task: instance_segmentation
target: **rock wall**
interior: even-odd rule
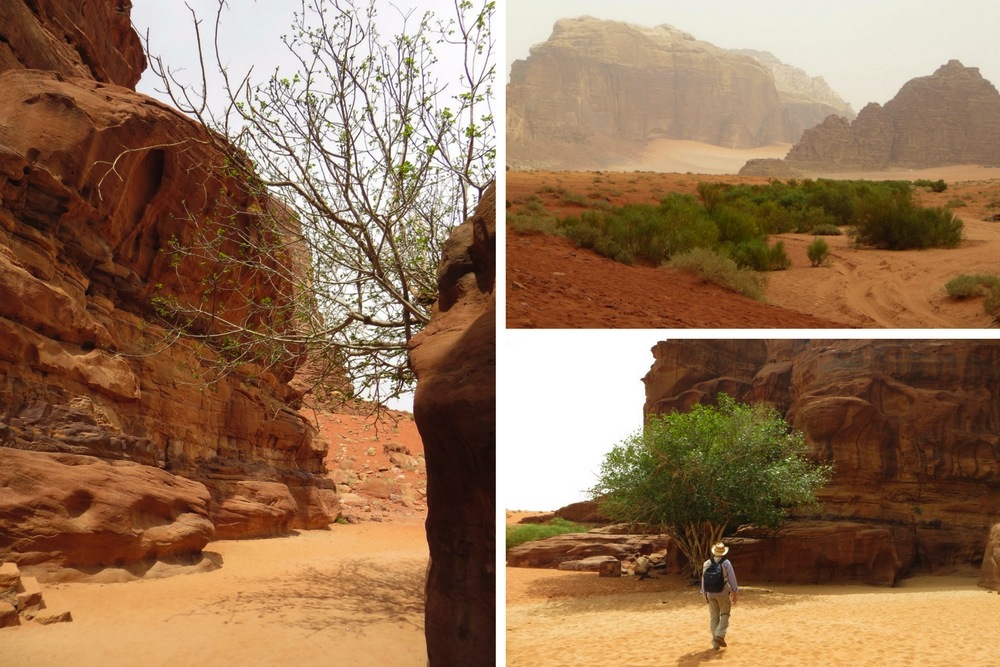
[[[161,476],[143,476],[144,482],[168,493],[194,479],[207,500],[197,516],[208,516],[224,537],[267,535],[298,527],[325,527],[337,513],[336,493],[324,477],[324,451],[313,443],[310,426],[293,409],[297,394],[287,386],[299,360],[292,355],[270,370],[248,367],[239,375],[220,377],[192,339],[171,340],[157,324],[154,296],[171,293],[198,302],[217,266],[192,256],[176,262],[169,251],[171,244],[190,245],[199,232],[221,232],[224,250],[235,255],[243,239],[264,235],[254,214],[275,204],[252,195],[244,184],[226,175],[220,138],[175,111],[132,90],[146,62],[131,27],[128,3],[39,1],[3,3],[0,9],[0,284],[0,447],[29,451],[57,470],[75,455],[160,469]],[[43,521],[58,501],[22,502],[37,514],[3,513],[0,560],[41,562],[45,550],[20,551],[17,528]],[[288,287],[247,271],[233,276],[232,289],[217,291],[220,307],[239,308],[232,294],[242,289],[281,305]],[[52,548],[51,560],[68,566],[127,563],[141,551],[108,543],[106,554]],[[188,514],[192,503],[181,496],[156,502],[171,523]],[[65,523],[72,532],[84,525],[95,535],[106,528],[101,521]],[[6,456],[0,463],[14,477],[25,460]],[[78,497],[99,495],[80,481]],[[184,538],[185,551],[196,553],[201,546]],[[200,526],[199,541],[212,536]]]
[[[446,244],[438,275],[439,298],[429,326],[412,340],[410,359],[417,378],[413,412],[425,450],[428,513],[426,527],[431,561],[427,579],[425,625],[430,666],[493,664],[496,642],[495,612],[496,462],[495,387],[496,367],[496,247],[496,188],[491,185],[478,205],[473,218],[456,228]]]
[[[851,108],[821,83],[810,80],[818,95],[798,77],[771,55],[755,52],[751,55],[723,50],[668,25],[647,28],[624,23],[584,17],[558,20],[548,41],[532,47],[528,58],[513,63],[507,88],[507,138],[508,164],[514,168],[598,168],[637,158],[646,142],[659,138],[687,139],[731,148],[747,148],[798,140],[804,128],[813,126],[831,113],[851,114]],[[784,86],[779,90],[775,80],[775,67]]]
[[[834,114],[815,127],[806,131],[785,157],[785,163],[792,168],[807,172],[834,172],[896,168],[922,168],[955,164],[1000,165],[1000,92],[973,67],[966,67],[956,60],[951,60],[931,75],[912,79],[903,86],[894,98],[882,106],[875,103],[868,104],[853,122]],[[748,163],[740,173],[747,175],[766,175],[763,163]]]
[[[706,341],[659,342],[653,349],[654,362],[646,378],[646,414],[688,409],[693,403],[712,402],[721,390],[743,402],[766,402],[774,405],[794,428],[803,431],[816,459],[835,463],[833,482],[818,494],[824,508],[817,517],[802,512],[771,540],[750,548],[762,535],[745,531],[746,544],[738,548],[755,552],[761,579],[786,580],[784,572],[802,569],[795,564],[819,563],[820,552],[825,565],[817,570],[829,578],[889,583],[912,572],[942,572],[981,564],[989,530],[1000,515],[1000,402],[1000,342],[969,340],[851,341],[760,340]],[[808,557],[799,552],[818,540],[827,546]],[[795,532],[808,529],[809,540],[798,539]]]

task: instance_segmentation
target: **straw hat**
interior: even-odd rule
[[[715,544],[712,548],[712,555],[718,557],[724,556],[729,552],[729,548],[725,546],[722,542]]]

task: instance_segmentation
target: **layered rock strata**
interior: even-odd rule
[[[883,105],[871,103],[864,107],[853,122],[840,115],[832,115],[802,135],[801,139],[791,148],[784,161],[787,167],[809,173],[837,172],[897,168],[922,168],[958,164],[1000,166],[1000,92],[973,67],[965,67],[957,60],[951,60],[929,76],[915,78],[906,83],[892,100]],[[773,164],[751,161],[739,172],[744,175],[768,175],[776,169]]]
[[[995,396],[1000,395],[1000,342],[969,340],[852,341],[756,340],[710,341],[659,342],[653,349],[654,362],[646,377],[646,415],[689,409],[694,403],[712,403],[721,391],[743,402],[768,402],[784,415],[791,426],[803,432],[815,458],[835,464],[833,481],[818,494],[823,508],[819,515],[800,513],[774,535],[751,531],[733,540],[758,578],[785,581],[789,572],[807,571],[809,580],[859,580],[891,585],[900,577],[919,572],[939,573],[982,564],[989,529],[1000,515],[1000,414]]]
[[[334,485],[324,478],[324,450],[313,442],[311,427],[293,409],[298,395],[288,386],[299,360],[293,355],[269,369],[246,366],[228,377],[217,373],[212,350],[159,328],[155,297],[165,295],[196,303],[214,288],[219,308],[240,309],[240,292],[282,304],[289,287],[252,271],[233,274],[228,291],[212,284],[219,267],[200,257],[173,255],[170,249],[194,246],[199,235],[218,234],[220,251],[234,256],[245,241],[266,233],[257,221],[259,212],[273,206],[227,170],[220,138],[168,107],[131,89],[145,65],[138,38],[130,28],[128,3],[73,3],[48,1],[4,3],[0,11],[0,299],[0,449],[6,479],[23,479],[22,466],[51,470],[66,482],[58,489],[22,482],[14,500],[2,495],[0,558],[37,565],[46,562],[87,569],[198,553],[208,538],[272,535],[295,527],[325,527],[338,513]],[[137,492],[130,506],[154,508],[123,516],[102,509],[102,486],[127,478]],[[44,540],[28,543],[27,527],[48,525]],[[99,537],[134,532],[127,540]]]
[[[733,148],[747,148],[799,140],[802,131],[834,113],[853,116],[852,110],[820,80],[812,79],[763,52],[742,53],[724,50],[668,25],[647,28],[625,23],[585,17],[557,21],[547,42],[533,46],[527,59],[513,62],[507,91],[507,138],[508,164],[513,168],[583,169],[613,165],[640,156],[647,141],[660,138],[685,139]]]
[[[429,665],[493,664],[495,652],[496,427],[495,418],[496,334],[496,245],[496,186],[490,185],[479,204],[473,217],[458,227],[446,243],[438,275],[439,298],[429,325],[413,339],[409,357],[418,381],[414,401],[414,416],[425,450],[428,513],[426,527],[431,563],[427,574],[425,622]]]

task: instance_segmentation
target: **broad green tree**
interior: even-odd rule
[[[227,156],[222,168],[261,201],[276,202],[254,212],[264,233],[248,235],[227,219],[237,220],[242,211],[225,212],[193,243],[172,242],[168,250],[178,268],[197,262],[218,267],[211,276],[218,284],[196,286],[200,299],[183,294],[161,294],[155,304],[167,323],[215,350],[226,371],[249,363],[277,366],[305,354],[317,388],[330,378],[368,400],[380,402],[413,388],[407,353],[410,339],[428,323],[437,294],[436,275],[445,240],[457,225],[469,218],[495,174],[495,135],[492,105],[496,64],[491,26],[496,7],[493,0],[458,0],[438,14],[421,8],[421,3],[396,4],[383,0],[301,0],[284,40],[293,65],[263,76],[230,71],[217,39],[230,2],[219,0],[217,13],[207,28],[192,9],[201,74],[177,70],[153,55],[151,65],[176,107],[214,130],[218,149]],[[234,275],[261,274],[282,294],[281,304],[243,293]],[[191,224],[205,226],[193,214]]]
[[[763,404],[742,405],[723,393],[718,395],[717,406],[697,405],[689,412],[649,416],[644,428],[616,446],[606,455],[591,494],[598,500],[602,513],[617,521],[657,526],[675,540],[697,577],[712,544],[721,540],[727,528],[749,523],[765,527],[778,527],[785,517],[787,508],[815,503],[815,491],[829,480],[832,466],[812,462],[806,457],[807,445],[802,434],[791,429],[776,410]]]

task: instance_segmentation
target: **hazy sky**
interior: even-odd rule
[[[613,446],[641,428],[645,389],[642,379],[653,363],[651,348],[659,341],[668,339],[668,332],[649,330],[509,330],[504,333],[500,354],[498,411],[501,416],[498,425],[498,505],[504,509],[553,510],[588,497],[586,491],[593,483],[604,454]]]
[[[783,61],[806,71],[810,76],[823,76],[829,85],[858,111],[869,102],[887,103],[908,79],[929,75],[950,59],[959,59],[966,67],[976,67],[996,86],[1000,86],[1000,3],[995,0],[953,0],[946,2],[917,2],[910,0],[671,0],[660,2],[637,0],[507,0],[506,75],[513,60],[526,58],[531,45],[546,41],[557,18],[587,15],[650,26],[666,23],[722,48],[750,48],[769,51]]]

